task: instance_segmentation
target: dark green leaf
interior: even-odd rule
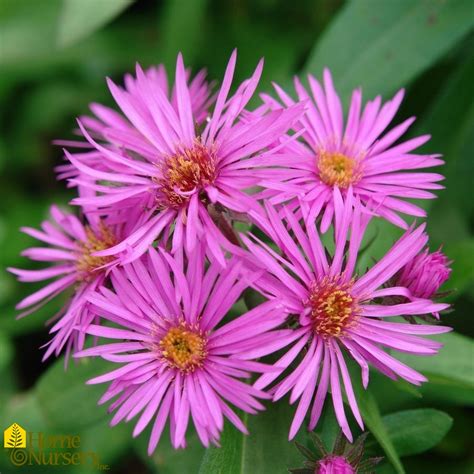
[[[62,7],[58,23],[58,42],[60,46],[68,46],[86,37],[116,17],[132,3],[132,0],[63,0]]]
[[[286,469],[296,467],[302,464],[304,460],[295,445],[288,441],[288,432],[294,409],[288,405],[287,401],[283,400],[278,403],[268,405],[267,410],[257,416],[243,416],[250,434],[247,436],[240,433],[232,425],[226,424],[222,437],[220,448],[213,447],[208,449],[205,454],[198,474],[272,474],[286,471]],[[297,437],[301,442],[304,438],[303,428]]]
[[[0,64],[22,61],[26,58],[34,57],[35,54],[42,54],[51,53],[54,42],[54,25],[58,19],[60,0],[52,0],[35,2],[30,0],[5,0],[1,2],[3,13],[0,17],[1,45],[0,50]]]
[[[151,471],[163,474],[193,473],[198,471],[199,466],[205,451],[205,449],[199,440],[196,433],[190,429],[186,435],[186,440],[187,444],[185,449],[174,449],[170,441],[169,429],[165,430],[155,451],[151,456],[148,455],[147,450],[151,432],[150,426],[148,429],[132,442],[137,454],[145,464],[149,466]]]
[[[131,425],[123,423],[113,427],[109,426],[108,419],[79,432],[81,443],[81,450],[95,452],[98,456],[100,460],[100,464],[108,464],[112,473],[120,468],[119,461],[121,457],[126,456],[131,448],[132,435]],[[78,470],[78,474],[97,474],[98,470],[95,466],[84,465]]]
[[[107,372],[112,369],[111,365],[101,359],[90,358],[92,359],[80,359],[77,363],[71,361],[68,370],[64,371],[64,360],[60,359],[41,377],[35,389],[35,393],[38,399],[40,406],[54,427],[76,430],[95,424],[107,416],[105,407],[97,407],[97,402],[105,389],[105,385],[86,385],[85,382],[89,379]]]
[[[78,430],[74,427],[58,427],[51,422],[34,392],[30,392],[18,395],[8,401],[5,412],[0,414],[0,420],[1,426],[8,426],[14,422],[18,424],[28,431],[35,432],[42,432],[45,436],[50,435],[54,436],[63,435],[80,436],[80,450],[87,452],[95,452],[99,457],[101,464],[109,464],[113,473],[117,466],[115,460],[124,455],[131,440],[131,431],[129,425],[123,424],[111,428],[106,420],[82,430]],[[93,474],[98,472],[96,467],[92,467],[88,464],[75,467],[73,472],[79,474]],[[11,462],[4,457],[0,455],[0,466],[3,472],[10,472]],[[34,472],[51,473],[50,467],[39,468],[35,466]],[[74,411],[71,407],[68,411]],[[4,465],[3,460],[7,461]]]
[[[309,435],[312,444],[314,444],[319,457],[324,457],[328,452],[332,452],[335,442],[340,432],[340,427],[334,412],[334,411],[330,405],[329,408],[324,409],[322,413],[321,418],[316,428],[315,433],[310,433]],[[309,444],[310,448],[311,444]]]
[[[452,261],[452,273],[447,283],[443,286],[443,290],[453,291],[452,297],[456,297],[466,289],[474,280],[474,239],[469,240],[447,243],[443,250]]]
[[[309,72],[319,76],[324,65],[330,67],[336,78],[337,85],[345,98],[354,87],[363,86],[364,92],[370,97],[377,94],[388,94],[407,83],[440,58],[469,31],[474,23],[471,1],[462,0],[413,2],[409,0],[386,1],[367,0],[349,2],[331,24],[311,54],[305,68]]]
[[[430,211],[430,217],[427,228],[433,250],[442,244],[445,250],[445,245],[456,244],[459,242],[470,241],[470,236],[469,223],[467,222],[466,215],[459,209],[454,208],[448,199],[444,199],[444,190]]]
[[[401,474],[405,472],[396,449],[390,437],[387,429],[380,414],[376,401],[370,391],[366,391],[358,390],[358,399],[359,407],[365,423],[375,438],[383,449],[389,461],[391,462],[397,473]]]
[[[414,355],[402,354],[397,354],[397,358],[427,376],[431,383],[450,384],[454,386],[462,385],[467,389],[474,390],[474,373],[473,369],[474,351],[474,345],[472,339],[455,333],[450,333],[432,337],[445,345],[436,356],[428,357],[422,357]]]
[[[221,437],[220,442],[221,446],[208,448],[205,453],[199,470],[199,474],[237,474],[246,472],[247,444],[247,438],[233,427],[227,423]],[[246,420],[246,415],[243,420]]]
[[[16,423],[26,430],[35,431],[48,430],[51,426],[40,406],[37,398],[33,392],[27,392],[29,393],[18,394],[7,402],[7,410],[3,413],[1,415],[0,421],[4,427],[10,426],[12,423]]]
[[[420,121],[416,129],[420,134],[427,133],[431,134],[430,149],[438,153],[442,153],[447,164],[440,170],[446,177],[446,190],[440,193],[440,201],[451,203],[453,208],[459,209],[466,215],[474,209],[474,203],[470,194],[470,186],[474,165],[470,152],[474,145],[474,137],[472,131],[474,127],[474,105],[470,100],[474,91],[474,48],[453,72],[425,115]]]
[[[458,297],[474,278],[473,244],[469,234],[469,215],[474,211],[474,201],[471,195],[472,176],[474,172],[474,162],[472,158],[472,150],[474,146],[474,107],[471,100],[474,89],[474,49],[469,53],[451,75],[417,128],[416,132],[433,134],[429,149],[443,154],[446,164],[439,171],[447,177],[443,183],[447,188],[439,193],[439,197],[432,206],[428,228],[431,237],[436,245],[445,244],[444,248],[449,257],[454,260],[453,273],[446,287],[448,289],[457,289],[452,298]]]
[[[0,411],[0,423],[3,429],[15,422],[27,431],[53,434],[49,421],[42,410],[34,393],[28,392],[29,393],[17,394],[8,401],[5,405],[5,410]],[[12,464],[8,456],[0,455],[0,471],[7,473],[12,472]],[[51,474],[50,466],[35,466],[34,472],[45,474]]]
[[[392,385],[396,387],[397,389],[410,395],[417,398],[422,398],[422,395],[419,390],[418,387],[402,379],[396,380],[396,381],[389,379],[388,379]]]
[[[397,452],[400,456],[404,456],[416,454],[423,452],[437,445],[443,438],[452,426],[452,418],[444,412],[437,410],[436,409],[418,409],[403,411],[384,416],[382,420],[388,434]]]

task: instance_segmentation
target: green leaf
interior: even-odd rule
[[[394,353],[396,358],[417,370],[428,378],[428,382],[417,388],[426,402],[442,403],[446,404],[467,406],[474,405],[474,376],[472,368],[472,360],[474,360],[474,345],[472,339],[455,333],[451,333],[431,337],[441,342],[445,345],[436,356],[424,357],[399,353]],[[372,386],[383,399],[384,409],[389,411],[408,404],[410,400],[399,397],[398,405],[391,392],[387,392],[387,386],[388,382],[382,383],[386,378],[377,375],[373,380]]]
[[[0,426],[7,427],[14,422],[31,432],[40,432],[46,436],[69,435],[73,436],[80,435],[80,451],[97,453],[101,464],[109,464],[112,472],[115,472],[116,465],[114,461],[125,454],[132,438],[130,426],[123,423],[115,427],[111,428],[106,421],[95,424],[85,429],[79,430],[74,426],[60,428],[56,426],[45,412],[43,407],[34,391],[17,394],[5,404],[6,411],[0,413]],[[87,463],[79,466],[75,466],[72,472],[79,474],[93,474],[98,472],[97,468]],[[0,456],[0,467],[3,472],[11,472],[11,462],[5,456]],[[48,474],[52,472],[50,466],[39,467],[35,466],[33,472],[43,472]],[[68,410],[73,411],[74,407]]]
[[[200,46],[203,39],[203,24],[208,0],[168,0],[163,11],[161,24],[162,28],[163,62],[173,68],[176,61],[176,55],[178,51],[182,52],[186,64],[192,64],[196,55],[200,50]]]
[[[195,431],[191,430],[186,434],[186,449],[176,449],[171,445],[169,429],[165,429],[161,437],[157,447],[153,454],[150,457],[147,452],[148,445],[151,433],[151,425],[142,434],[133,441],[133,447],[140,458],[144,463],[150,467],[150,471],[164,474],[193,473],[197,471],[205,451],[204,447],[199,440]]]
[[[322,441],[324,446],[328,452],[332,452],[336,439],[341,430],[340,426],[335,415],[335,411],[330,407],[322,411],[321,418],[318,423],[315,431]],[[310,441],[309,446],[313,449]],[[319,455],[323,454],[318,452],[318,456]]]
[[[466,218],[468,216],[459,209],[453,207],[449,200],[444,199],[444,190],[433,206],[430,212],[427,224],[427,231],[430,237],[430,243],[432,250],[442,245],[445,250],[445,244],[456,244],[461,241],[468,241],[470,237],[469,223]]]
[[[430,144],[430,150],[442,153],[446,164],[439,171],[447,177],[443,184],[447,187],[439,194],[439,198],[434,203],[428,224],[429,234],[436,244],[447,243],[445,249],[449,256],[455,260],[455,266],[460,265],[461,271],[454,270],[449,287],[457,287],[462,291],[472,279],[473,259],[469,258],[469,254],[457,255],[462,249],[450,248],[450,244],[463,246],[467,252],[470,244],[472,256],[472,243],[462,241],[469,239],[469,216],[474,210],[474,201],[471,195],[471,184],[474,171],[474,162],[472,158],[472,150],[474,146],[474,105],[471,100],[472,83],[474,82],[474,47],[469,54],[462,54],[460,64],[453,72],[416,129],[417,134],[429,133],[433,135]]]
[[[422,357],[414,355],[402,354],[397,354],[397,358],[411,367],[428,377],[430,383],[436,383],[438,379],[444,384],[451,384],[455,386],[461,385],[474,391],[474,373],[472,363],[474,359],[474,343],[472,339],[455,333],[448,333],[432,337],[445,345],[436,356],[428,357]]]
[[[227,423],[221,436],[220,442],[221,446],[208,448],[205,453],[199,470],[199,474],[237,474],[244,473],[246,468],[247,444],[247,440],[246,436],[239,432],[232,426]],[[244,415],[244,421],[247,421],[247,415]]]
[[[403,380],[399,380],[395,381],[387,377],[383,374],[373,369],[370,374],[370,390],[373,397],[377,400],[377,404],[381,413],[389,413],[412,407],[418,400],[424,404],[424,394],[422,395],[419,387],[414,386]],[[359,383],[354,374],[351,378],[357,383]],[[360,367],[357,375],[360,380]]]
[[[472,45],[466,54],[461,54],[459,64],[448,77],[442,88],[417,124],[413,133],[417,135],[425,133],[431,133],[430,147],[442,153],[446,159],[448,167],[465,157],[452,154],[452,148],[467,127],[466,123],[474,108],[474,104],[470,103],[472,84],[474,77],[474,49]]]
[[[97,29],[111,21],[131,4],[133,0],[63,0],[62,7],[58,23],[58,44],[63,47],[71,45],[93,33]]]
[[[358,392],[358,404],[365,423],[375,438],[383,449],[389,461],[391,462],[397,473],[402,474],[405,472],[396,449],[391,439],[388,431],[384,423],[375,399],[369,390],[364,391],[356,386]]]
[[[422,395],[419,390],[418,387],[410,383],[403,379],[395,380],[388,379],[386,380],[390,381],[391,385],[398,389],[398,390],[416,398],[422,398]]]
[[[405,456],[417,454],[425,451],[437,445],[443,438],[451,428],[453,420],[449,415],[439,410],[427,408],[402,411],[387,415],[382,418],[383,423],[390,438],[397,452],[401,456]]]
[[[60,0],[52,0],[35,2],[30,0],[3,0],[0,4],[2,8],[0,18],[1,43],[0,52],[0,64],[20,62],[35,55],[50,54],[54,44],[54,30],[53,26],[56,22],[58,17]]]
[[[269,404],[266,411],[255,416],[244,414],[243,419],[247,426],[250,434],[248,436],[241,433],[229,424],[226,424],[221,440],[221,447],[212,447],[207,450],[203,458],[199,474],[272,474],[280,472],[285,472],[287,468],[294,467],[302,464],[302,457],[292,442],[288,442],[288,432],[293,414],[294,408],[289,406],[287,400],[283,400],[278,403]],[[305,436],[302,429],[296,438],[301,444],[305,444]]]
[[[9,339],[0,331],[0,371],[4,369],[10,362],[12,358],[13,354],[13,348],[11,343]]]
[[[93,452],[97,454],[100,460],[100,465],[109,464],[109,471],[114,472],[120,468],[119,459],[127,455],[131,447],[132,434],[130,425],[123,423],[110,428],[108,421],[103,421],[84,430],[79,432],[81,443],[81,451]],[[74,469],[74,473],[81,474],[97,474],[98,470],[97,467],[86,464]]]
[[[468,32],[474,23],[471,2],[464,0],[436,1],[424,1],[400,0],[394,1],[363,0],[348,2],[316,45],[306,65],[305,70],[319,76],[322,68],[329,66],[337,79],[338,88],[345,98],[354,87],[362,85],[365,93],[369,97],[378,94],[388,94],[406,84],[439,59]]]
[[[20,425],[27,431],[47,431],[50,427],[49,421],[48,421],[40,407],[37,398],[33,392],[26,392],[28,393],[17,394],[6,403],[6,410],[0,414],[0,421],[3,427],[9,426],[14,422]]]
[[[17,394],[8,401],[5,405],[5,410],[0,411],[0,426],[2,426],[2,430],[14,423],[16,423],[27,431],[34,432],[41,432],[44,434],[59,434],[51,432],[51,427],[47,418],[39,405],[37,398],[33,392],[25,392],[27,393]],[[12,464],[8,456],[0,455],[0,472],[12,473]],[[43,474],[51,474],[51,466],[35,466],[33,472]]]
[[[448,291],[452,290],[454,292],[452,296],[455,297],[459,296],[474,280],[474,239],[473,239],[463,241],[447,243],[443,249],[446,254],[452,261],[452,274],[442,289]]]
[[[41,377],[35,389],[35,393],[42,409],[45,413],[50,423],[56,428],[61,428],[71,430],[78,430],[94,424],[104,419],[107,415],[106,408],[97,406],[98,401],[104,390],[104,385],[86,385],[85,382],[89,379],[107,372],[111,365],[100,358],[80,359],[77,363],[72,360],[66,372],[64,368],[64,360],[61,358]]]

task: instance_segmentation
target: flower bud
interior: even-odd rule
[[[357,472],[352,465],[348,461],[345,457],[341,456],[328,455],[328,456],[320,460],[317,465],[316,469],[315,474],[354,474]]]
[[[447,258],[440,250],[429,254],[429,249],[425,249],[424,251],[416,256],[401,269],[396,278],[396,284],[405,287],[410,290],[413,296],[417,298],[421,298],[430,299],[435,296],[442,284],[448,279],[451,272],[450,263]]]

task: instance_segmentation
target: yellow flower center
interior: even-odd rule
[[[183,372],[192,372],[198,367],[202,366],[203,361],[207,354],[206,347],[206,338],[200,333],[194,331],[184,324],[180,324],[179,326],[171,328],[159,343],[161,353],[168,363],[170,367],[178,369]]]
[[[162,168],[162,177],[157,180],[165,199],[167,205],[174,208],[179,208],[188,201],[190,197],[185,194],[213,183],[216,177],[216,158],[214,150],[203,145],[198,138],[191,148],[180,148],[176,153],[165,158]]]
[[[97,234],[92,230],[90,226],[86,226],[86,240],[77,242],[78,246],[80,247],[81,253],[76,263],[76,267],[80,275],[79,280],[88,280],[96,269],[114,260],[114,256],[108,256],[102,257],[92,255],[96,252],[107,249],[115,245],[117,241],[110,228],[101,222]]]
[[[319,171],[319,176],[323,182],[331,186],[337,186],[340,188],[346,188],[360,179],[360,174],[358,168],[358,164],[356,160],[341,153],[335,152],[320,151],[318,154],[317,166]]]
[[[310,295],[306,303],[311,309],[310,316],[313,329],[315,333],[325,338],[343,336],[346,329],[354,325],[357,315],[357,302],[350,293],[353,282],[340,283],[340,276],[336,277],[325,277],[321,280],[312,282],[310,286]]]

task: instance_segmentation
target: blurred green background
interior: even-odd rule
[[[433,137],[423,151],[445,155],[446,188],[435,202],[422,204],[429,210],[428,226],[433,250],[441,245],[453,262],[453,276],[445,289],[456,291],[449,297],[456,310],[445,318],[458,334],[445,337],[446,347],[437,360],[414,362],[433,382],[419,391],[405,386],[374,377],[372,391],[382,415],[369,426],[375,433],[378,419],[388,428],[377,439],[390,438],[408,473],[473,473],[472,405],[474,401],[473,323],[474,277],[474,179],[474,2],[470,0],[297,0],[164,0],[0,0],[0,243],[2,267],[31,265],[18,254],[33,241],[17,231],[21,225],[37,226],[45,217],[51,202],[66,203],[73,195],[55,180],[53,167],[62,161],[61,150],[50,142],[56,138],[71,138],[76,117],[87,112],[90,101],[113,105],[104,77],[109,75],[119,82],[126,71],[133,71],[136,61],[145,66],[163,62],[172,73],[177,51],[182,51],[187,65],[207,68],[211,79],[220,79],[232,49],[238,47],[237,81],[249,76],[260,57],[265,56],[265,68],[259,91],[270,89],[272,80],[288,86],[293,74],[311,72],[319,77],[324,66],[330,66],[338,89],[346,105],[352,88],[362,85],[366,100],[380,93],[387,100],[399,87],[407,87],[407,97],[395,121],[414,115],[418,117],[409,135],[430,133]],[[16,322],[14,304],[33,290],[33,285],[19,285],[12,276],[2,271],[0,277],[0,425],[4,429],[15,420],[27,429],[82,435],[84,449],[95,449],[113,473],[198,473],[204,451],[192,438],[187,452],[172,452],[165,438],[152,458],[146,457],[146,434],[132,442],[128,425],[108,429],[105,409],[94,407],[103,387],[83,387],[83,381],[102,368],[96,360],[74,367],[65,375],[60,360],[42,364],[39,346],[48,339],[45,323],[62,304],[57,300],[29,317]],[[301,465],[297,451],[285,441],[289,416],[282,407],[272,408],[261,419],[246,447],[226,434],[222,442],[239,451],[246,467],[237,471],[228,463],[220,473],[284,473],[288,462]],[[380,224],[375,254],[389,245],[398,231]],[[84,468],[31,468],[31,472],[96,472]],[[333,435],[334,421],[327,415],[319,428],[328,440]],[[1,454],[0,472],[19,472]],[[387,461],[379,472],[395,472]],[[212,472],[204,460],[200,473]],[[381,451],[373,438],[368,448]],[[278,456],[267,454],[279,446]],[[407,421],[399,430],[400,416]],[[402,409],[402,415],[388,415]]]

